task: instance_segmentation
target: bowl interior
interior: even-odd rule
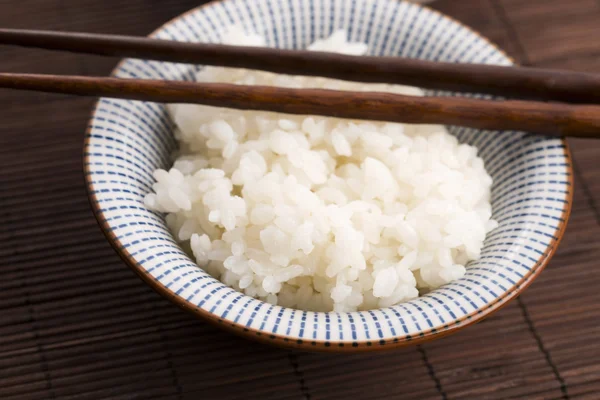
[[[163,105],[101,98],[93,114],[85,144],[85,165],[88,188],[96,214],[110,240],[131,265],[154,287],[183,306],[230,326],[262,333],[273,339],[327,345],[332,342],[355,347],[404,342],[463,326],[493,310],[512,297],[540,271],[558,243],[566,222],[572,191],[569,154],[562,140],[511,132],[489,132],[453,127],[449,130],[462,142],[476,146],[494,180],[492,199],[494,217],[500,224],[487,238],[480,260],[469,265],[465,277],[416,300],[390,308],[357,313],[314,313],[275,307],[239,293],[207,275],[181,250],[166,227],[163,216],[147,211],[142,198],[151,190],[153,169],[170,167],[170,155],[177,145],[172,135],[172,124]],[[509,65],[511,61],[494,46],[469,29],[437,13],[413,4],[389,0],[259,0],[255,1],[225,0],[196,9],[163,26],[153,36],[171,40],[217,42],[226,28],[233,24],[264,35],[271,47],[302,48],[337,29],[345,28],[352,40],[368,43],[371,54],[403,56],[442,61]],[[196,66],[126,59],[114,72],[119,77],[190,80]],[[430,94],[454,95],[431,90]]]

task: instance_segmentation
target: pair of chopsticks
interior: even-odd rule
[[[442,63],[395,57],[351,56],[331,53],[200,43],[192,43],[126,36],[9,29],[0,29],[0,45],[14,45],[110,56],[119,56],[173,62],[253,69],[294,75],[319,76],[360,82],[402,84],[424,88],[490,94],[526,100],[481,100],[464,97],[417,97],[377,92],[354,92],[314,89],[294,89],[260,86],[247,86],[228,84],[95,77],[0,73],[0,87],[86,96],[99,96],[168,103],[193,103],[230,108],[408,123],[444,124],[494,130],[521,130],[549,135],[600,138],[600,104],[600,85],[600,75],[568,71],[472,64]]]

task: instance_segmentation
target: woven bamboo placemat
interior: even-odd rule
[[[83,135],[93,100],[41,94],[0,91],[0,388],[0,399],[489,399],[524,398],[531,399],[600,398],[600,281],[599,263],[600,255],[600,142],[572,141],[576,177],[575,203],[567,234],[551,265],[523,296],[489,319],[448,338],[420,346],[385,353],[353,355],[308,354],[271,348],[231,336],[191,317],[150,290],[118,258],[103,237],[91,213],[84,188],[81,161]],[[433,6],[482,32],[524,64],[600,72],[600,0],[438,0]],[[0,0],[0,26],[139,34],[148,33],[167,20],[201,3],[197,0],[20,0]],[[106,75],[117,60],[2,47],[0,51],[0,71]]]

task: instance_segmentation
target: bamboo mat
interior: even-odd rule
[[[442,340],[387,353],[352,355],[308,354],[271,348],[231,336],[191,317],[150,290],[118,258],[103,237],[91,213],[84,188],[81,163],[83,134],[93,100],[0,90],[0,326],[0,399],[455,399],[531,399],[600,399],[600,273],[598,269],[600,256],[600,141],[571,141],[576,172],[575,204],[566,237],[549,267],[525,294],[488,320]],[[479,30],[524,64],[600,72],[600,0],[438,0],[433,6]],[[139,34],[147,34],[163,22],[201,3],[197,0],[19,0],[0,0],[0,26]],[[108,74],[116,60],[1,47],[0,67],[1,71],[76,74]]]

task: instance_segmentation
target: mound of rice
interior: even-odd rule
[[[199,266],[224,283],[246,294],[274,304],[305,310],[344,312],[390,306],[413,298],[463,276],[467,262],[478,258],[487,232],[498,224],[491,219],[490,190],[492,181],[474,147],[459,143],[441,126],[425,126],[367,122],[308,116],[293,116],[262,112],[230,110],[196,105],[176,105],[168,107],[177,126],[175,134],[181,145],[172,169],[155,171],[154,192],[147,195],[144,203],[152,210],[168,213],[167,222],[175,237],[195,258]],[[307,87],[362,91],[382,91],[421,96],[422,91],[416,88],[391,85],[370,85],[319,78],[287,76],[250,70],[205,67],[196,74],[197,81],[233,83],[243,85],[269,85],[298,88]],[[341,31],[311,45],[309,49],[361,55],[368,51],[365,44],[347,42],[345,32]],[[225,43],[263,47],[263,38],[233,28],[224,38]]]

